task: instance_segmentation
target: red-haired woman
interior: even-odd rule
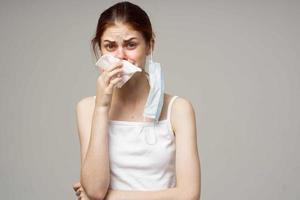
[[[119,59],[119,62],[115,62],[107,68],[103,69],[97,80],[96,96],[86,97],[79,101],[76,108],[78,133],[80,141],[81,161],[80,181],[72,185],[79,199],[136,200],[200,200],[200,164],[197,146],[197,134],[194,108],[189,101],[181,97],[164,93],[163,74],[158,69],[161,65],[152,61],[152,52],[154,48],[155,38],[148,15],[137,5],[124,1],[114,5],[107,9],[100,15],[95,36],[92,41],[94,52],[97,58],[99,49],[101,56],[109,54]],[[141,72],[133,74],[122,87],[116,87],[123,79],[124,71],[122,59],[141,68]],[[159,113],[156,121],[145,121],[145,111]],[[147,56],[151,56],[149,63],[149,72],[145,70]]]

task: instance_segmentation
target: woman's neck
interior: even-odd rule
[[[143,103],[145,99],[147,99],[149,93],[150,87],[150,85],[147,79],[145,70],[140,73],[136,73],[120,88],[116,88],[114,89],[112,101],[115,103],[120,103],[123,105],[129,105],[138,104],[142,101]]]

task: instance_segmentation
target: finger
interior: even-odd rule
[[[122,74],[123,76],[123,70],[121,69],[116,69],[110,72],[107,72],[106,77],[105,75],[104,80],[107,86],[108,85],[109,85],[112,80],[116,78],[114,77],[121,77]],[[117,75],[120,74],[119,76]]]
[[[75,187],[80,187],[81,185],[81,183],[79,182],[74,183],[72,186]]]
[[[111,90],[116,87],[116,84],[122,80],[122,77],[118,77],[114,79],[110,82],[110,83],[108,87],[108,90]]]
[[[110,81],[110,77],[106,75],[104,77],[104,82],[106,86],[108,86]]]
[[[80,190],[79,188],[76,192],[76,195],[79,196],[82,192],[81,188]]]
[[[113,79],[116,75],[117,77],[119,73],[120,74],[119,78],[123,73],[123,69],[121,68],[117,68],[119,69],[116,69],[108,73],[107,76],[109,76],[109,80]]]
[[[81,188],[81,183],[79,182],[77,182],[72,185],[74,190],[76,191],[80,186]]]

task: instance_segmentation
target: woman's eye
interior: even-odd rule
[[[105,48],[109,50],[113,49],[113,48],[116,46],[112,44],[109,44],[105,45]]]
[[[131,49],[136,47],[136,43],[128,43],[127,45],[130,49],[131,47]]]

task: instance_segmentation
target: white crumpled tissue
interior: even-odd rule
[[[138,67],[126,60],[122,60],[123,68],[123,74],[121,82],[120,82],[116,85],[119,89],[120,88],[132,77],[135,72],[139,72],[143,71]],[[120,59],[113,56],[109,54],[105,54],[99,58],[95,65],[99,68],[107,69],[109,67],[115,62],[118,62]],[[99,71],[100,73],[100,70]]]

